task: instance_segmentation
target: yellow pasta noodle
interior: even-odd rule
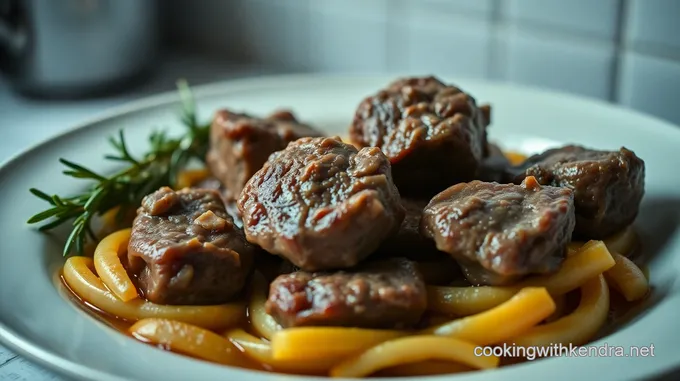
[[[638,238],[637,234],[632,226],[632,225],[627,227],[623,230],[613,236],[609,237],[604,240],[605,244],[610,251],[618,253],[625,255],[629,255],[635,248],[637,246]]]
[[[184,188],[191,187],[210,176],[210,172],[205,168],[201,168],[199,169],[192,169],[184,170],[179,172],[177,178],[177,183],[175,189],[179,190]]]
[[[248,333],[241,329],[235,329],[226,333],[226,337],[252,359],[267,367],[274,371],[280,372],[302,374],[324,374],[339,360],[331,359],[331,361],[325,360],[307,361],[309,360],[280,360],[274,359],[270,344]]]
[[[439,312],[465,316],[485,311],[507,301],[521,289],[527,287],[545,287],[551,295],[558,296],[578,288],[586,282],[614,266],[615,262],[611,255],[602,241],[591,241],[580,248],[578,252],[566,259],[559,270],[555,273],[550,275],[530,277],[514,286],[502,287],[485,286],[481,287],[428,287],[428,309]]]
[[[603,241],[590,241],[579,249],[578,253],[566,259],[559,270],[555,274],[549,275],[531,277],[519,283],[516,287],[544,287],[549,291],[551,295],[563,295],[570,291],[577,289],[591,279],[614,266],[615,262]]]
[[[566,295],[559,295],[552,297],[556,307],[552,315],[546,318],[546,322],[550,322],[555,321],[564,316],[565,311],[566,307]]]
[[[441,359],[464,364],[477,369],[486,369],[498,367],[499,358],[494,356],[475,356],[475,349],[477,345],[453,338],[430,336],[412,336],[388,341],[369,349],[365,352],[344,361],[331,369],[330,373],[331,377],[364,377],[372,374],[381,369],[401,364],[433,359]]]
[[[120,255],[127,253],[127,247],[132,230],[128,228],[106,236],[97,246],[94,253],[94,265],[98,275],[111,292],[123,301],[128,301],[139,297],[136,287],[127,273],[120,260]]]
[[[248,308],[249,316],[253,329],[262,337],[271,340],[275,332],[281,330],[281,326],[265,311],[265,303],[267,299],[268,289],[268,285],[262,273],[256,272],[253,277],[251,294]]]
[[[310,360],[315,361],[325,359],[329,361],[333,359],[341,360],[348,356],[354,355],[385,341],[405,335],[409,332],[401,331],[365,329],[359,328],[331,327],[301,327],[286,329],[276,332],[272,338],[271,345],[274,359],[281,360]]]
[[[622,294],[626,300],[630,302],[639,300],[645,297],[649,290],[649,284],[647,278],[641,269],[631,261],[625,257],[617,253],[613,253],[616,265],[604,273],[605,278],[610,286]]]
[[[141,320],[130,327],[129,332],[134,336],[148,342],[166,347],[171,350],[190,355],[194,357],[227,365],[239,365],[241,354],[230,341],[211,331],[182,322],[165,319],[150,318]]]
[[[601,275],[585,283],[581,289],[581,300],[576,310],[570,314],[552,323],[537,326],[508,341],[518,346],[545,347],[560,343],[565,344],[581,345],[587,343],[605,323],[609,309],[609,293],[608,286],[603,276]]]
[[[456,338],[480,345],[485,345],[497,343],[518,335],[530,329],[554,313],[556,305],[545,288],[525,288],[506,302],[487,311],[474,315],[454,320],[448,323],[425,330],[425,333]]]
[[[97,308],[111,315],[130,321],[134,321],[146,318],[163,318],[176,320],[210,329],[220,329],[235,325],[242,321],[245,316],[245,306],[239,303],[210,306],[181,306],[159,305],[140,299],[135,299],[127,302],[123,302],[110,292],[101,281],[93,272],[94,267],[92,258],[82,257],[71,257],[66,262],[63,269],[63,277],[70,289],[82,299]]]
[[[519,291],[513,287],[447,287],[427,286],[428,304],[428,309],[437,312],[451,314],[458,316],[467,316],[482,312],[494,307],[508,300]]]

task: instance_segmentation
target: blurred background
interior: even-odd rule
[[[195,84],[234,77],[291,72],[385,72],[450,74],[454,76],[490,79],[553,89],[615,102],[680,124],[680,22],[680,0],[327,0],[168,0],[160,2],[141,0],[0,0],[0,67],[4,73],[3,87],[11,86],[33,96],[82,99],[101,94],[138,94],[171,89],[177,76],[186,76]]]

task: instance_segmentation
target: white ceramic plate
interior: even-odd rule
[[[2,343],[32,359],[69,376],[100,381],[113,380],[303,380],[299,377],[270,374],[220,366],[161,351],[140,343],[104,326],[67,301],[55,286],[55,275],[63,263],[60,240],[38,233],[25,224],[28,217],[44,208],[46,204],[27,193],[31,186],[54,193],[66,194],[78,191],[80,184],[60,175],[59,157],[64,157],[103,171],[109,169],[101,157],[109,150],[105,138],[124,127],[133,152],[145,149],[146,137],[152,128],[166,127],[179,132],[177,94],[165,94],[129,105],[35,147],[5,164],[0,171],[0,334]],[[641,233],[645,247],[654,257],[650,267],[654,292],[644,312],[613,334],[595,344],[654,346],[654,357],[620,358],[554,358],[490,371],[454,376],[459,381],[486,380],[539,379],[564,380],[597,378],[616,380],[638,378],[666,371],[680,365],[680,322],[680,292],[677,278],[680,271],[680,233],[677,228],[680,217],[680,129],[662,121],[594,101],[529,89],[462,80],[460,85],[480,101],[494,104],[491,138],[505,147],[533,153],[554,145],[573,142],[603,149],[617,149],[622,145],[634,150],[646,163],[646,194],[636,226]],[[394,77],[287,76],[225,83],[195,89],[198,104],[203,118],[209,118],[213,111],[224,106],[263,114],[283,106],[291,106],[304,120],[343,136],[361,98],[388,84]],[[450,380],[453,376],[438,376],[431,380]]]

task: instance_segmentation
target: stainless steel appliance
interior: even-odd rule
[[[81,97],[109,91],[131,83],[143,76],[153,63],[157,48],[157,24],[156,3],[152,0],[0,0],[0,69],[15,87],[22,92],[45,97]]]

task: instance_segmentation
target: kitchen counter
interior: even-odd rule
[[[229,64],[177,55],[171,55],[164,59],[158,70],[143,84],[125,93],[94,99],[74,101],[39,100],[25,98],[13,92],[4,78],[0,77],[0,131],[2,135],[0,142],[0,164],[28,148],[40,142],[48,139],[80,123],[85,122],[110,108],[157,93],[175,90],[176,79],[184,78],[192,85],[196,85],[233,79],[257,76],[277,73],[277,71],[262,67],[237,64]],[[64,380],[66,379],[30,362],[0,345],[0,381],[31,381]]]

